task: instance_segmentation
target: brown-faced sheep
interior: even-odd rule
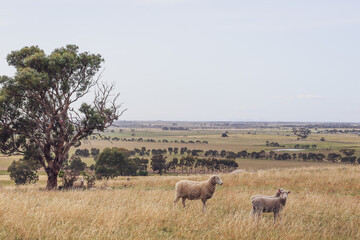
[[[193,200],[201,199],[203,203],[203,211],[206,212],[206,201],[212,197],[214,193],[216,188],[216,184],[222,185],[223,183],[219,176],[215,175],[213,176],[212,176],[206,181],[199,182],[195,181],[186,180],[182,180],[176,183],[175,188],[175,195],[174,206],[179,199],[182,198],[182,202],[184,207],[185,207],[185,201],[186,199]]]
[[[278,189],[279,197],[257,197],[253,199],[252,198],[252,202],[253,208],[251,214],[257,218],[261,215],[262,212],[273,212],[274,214],[274,224],[275,224],[277,217],[281,215],[280,214],[284,207],[286,203],[287,198],[290,191],[282,190],[283,189]]]
[[[251,196],[251,200],[255,199],[253,198],[262,197],[279,197],[280,195],[279,191],[276,191],[276,194],[272,196],[260,195],[255,195]],[[278,188],[281,190],[284,190],[280,188]]]

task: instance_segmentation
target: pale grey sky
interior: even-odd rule
[[[343,121],[360,122],[359,104],[360,70],[360,1],[309,1],[305,0],[283,1],[253,1],[157,0],[77,0],[47,1],[43,0],[21,1],[2,1],[0,9],[0,75],[13,75],[14,69],[8,67],[5,58],[9,52],[26,46],[37,45],[48,53],[67,44],[77,44],[81,50],[101,54],[105,59],[103,81],[115,82],[117,91],[121,93],[121,100],[128,109],[123,116],[123,120],[214,120],[297,121]]]

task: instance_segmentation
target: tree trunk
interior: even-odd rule
[[[46,189],[49,190],[56,190],[57,188],[57,183],[58,173],[59,171],[55,169],[47,169],[47,175],[48,177]]]

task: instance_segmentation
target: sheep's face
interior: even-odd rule
[[[212,177],[212,181],[215,185],[216,184],[222,185],[223,183],[219,176],[215,175],[213,176]]]
[[[289,195],[291,191],[287,191],[282,189],[278,189],[278,193],[279,193],[281,198],[285,198],[285,200],[288,196],[288,193]]]

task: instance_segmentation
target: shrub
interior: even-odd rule
[[[148,172],[143,170],[140,170],[138,173],[139,176],[148,176]]]
[[[8,171],[10,174],[10,178],[15,181],[16,186],[17,185],[35,183],[39,180],[39,176],[37,174],[37,170],[41,167],[33,161],[25,161],[21,159],[17,161],[13,161],[11,165],[8,167]]]

